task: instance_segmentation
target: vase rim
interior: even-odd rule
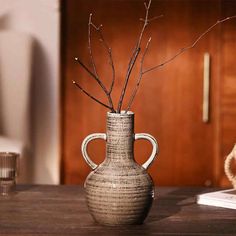
[[[134,112],[130,111],[128,111],[122,110],[120,113],[108,112],[107,113],[108,116],[118,117],[119,116],[130,116],[134,115]]]

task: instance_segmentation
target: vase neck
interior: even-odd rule
[[[119,114],[113,113],[108,113],[107,118],[107,158],[118,160],[125,159],[133,159],[133,152],[134,132],[134,114],[132,113]]]

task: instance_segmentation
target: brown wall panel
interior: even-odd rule
[[[218,120],[219,114],[220,57],[220,26],[216,28],[203,38],[195,48],[190,50],[159,70],[146,74],[144,78],[132,109],[135,113],[135,132],[146,132],[155,136],[159,143],[160,153],[157,159],[149,171],[157,185],[202,185],[211,183],[216,184],[218,180],[216,176],[223,174],[218,170],[220,165],[219,144],[220,125]],[[106,98],[94,81],[72,60],[77,56],[81,58],[85,64],[89,64],[89,59],[87,47],[87,26],[89,13],[93,12],[93,20],[98,26],[101,22],[104,27],[104,35],[112,48],[116,70],[116,84],[112,95],[116,105],[117,104],[126,71],[127,65],[141,26],[138,19],[144,16],[143,0],[131,1],[105,0],[93,1],[72,0],[64,2],[63,31],[63,88],[63,141],[62,174],[64,183],[83,183],[90,170],[81,156],[80,148],[82,141],[88,134],[96,132],[105,132],[105,119],[107,110],[92,101],[72,85],[72,79],[76,80],[91,93],[106,102]],[[152,36],[152,42],[145,61],[145,68],[161,63],[172,56],[181,48],[189,45],[206,29],[220,18],[220,6],[219,1],[189,1],[185,0],[177,1],[152,1],[151,16],[163,15],[165,16],[151,23],[144,36],[143,45],[150,35]],[[210,54],[213,65],[211,69],[211,114],[209,123],[202,123],[203,55],[207,50]],[[99,73],[108,87],[110,81],[111,73],[104,50],[93,32],[94,55]],[[89,154],[96,163],[101,163],[105,156],[105,143],[100,140],[89,145]],[[150,144],[139,140],[135,145],[135,157],[139,163],[143,163],[148,157],[151,151]],[[138,73],[138,67],[135,67],[127,95],[129,95]]]

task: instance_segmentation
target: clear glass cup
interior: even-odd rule
[[[19,155],[18,153],[10,152],[0,152],[0,194],[3,195],[9,195],[9,194],[14,192],[16,183],[17,167],[17,161],[19,157]]]

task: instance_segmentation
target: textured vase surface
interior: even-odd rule
[[[82,152],[85,159],[93,170],[88,176],[85,182],[85,187],[87,203],[89,210],[95,221],[101,224],[110,225],[122,225],[141,224],[147,216],[153,201],[154,195],[154,189],[153,182],[146,170],[154,159],[157,153],[157,144],[155,139],[149,134],[134,134],[134,113],[131,112],[118,114],[107,112],[107,130],[106,134],[100,133],[89,135],[84,141],[82,145]],[[101,138],[106,140],[106,156],[104,162],[97,166],[89,157],[86,150],[88,144],[92,139]],[[134,141],[138,139],[147,139],[153,144],[153,150],[151,156],[142,166],[135,162],[133,153]]]

